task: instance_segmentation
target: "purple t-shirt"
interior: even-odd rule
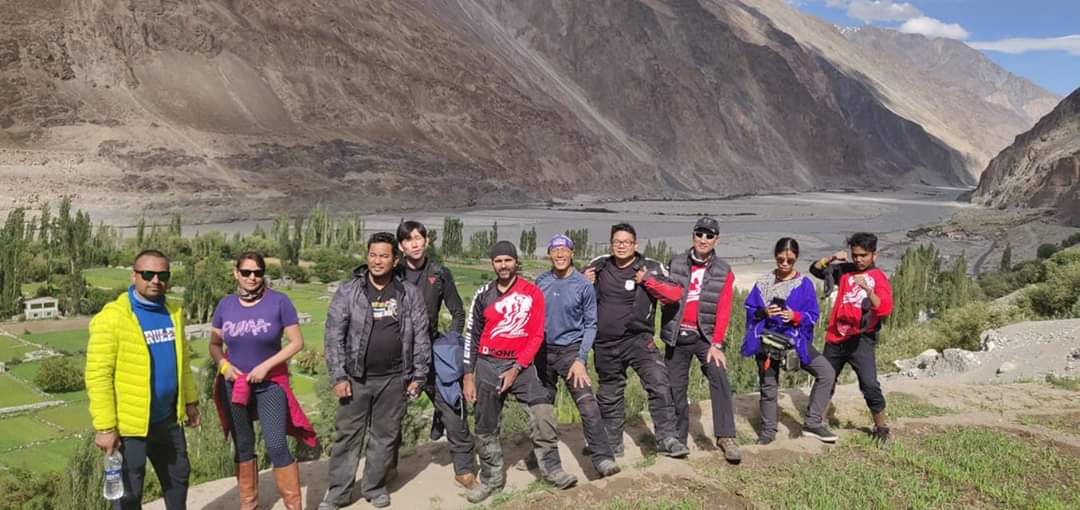
[[[284,328],[299,323],[297,312],[288,297],[271,289],[266,289],[263,297],[255,306],[249,307],[242,306],[238,297],[234,293],[224,297],[218,304],[214,313],[212,324],[214,328],[220,330],[228,353],[229,362],[242,372],[249,372],[260,363],[276,354],[281,348],[281,339]]]

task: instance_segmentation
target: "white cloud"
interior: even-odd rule
[[[1080,34],[1051,38],[1012,38],[995,41],[979,42],[970,42],[969,46],[981,50],[995,51],[1012,54],[1019,54],[1036,51],[1063,51],[1076,56],[1080,56]]]
[[[933,38],[942,38],[962,40],[966,39],[970,34],[958,24],[954,23],[945,23],[937,19],[924,16],[920,16],[906,21],[899,27],[899,31],[908,34],[918,34]]]
[[[920,17],[922,13],[918,8],[907,2],[899,3],[888,0],[847,0],[847,15],[854,19],[858,19],[864,22],[883,21],[904,21]],[[826,0],[827,5],[834,7],[842,7],[844,0]]]

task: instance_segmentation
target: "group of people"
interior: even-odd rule
[[[731,267],[715,253],[721,228],[715,218],[703,217],[693,225],[691,247],[663,265],[640,254],[634,227],[624,222],[611,227],[610,252],[577,269],[572,239],[555,234],[546,246],[551,269],[530,282],[520,274],[518,249],[508,241],[497,241],[488,252],[496,278],[477,289],[467,315],[450,270],[428,255],[428,231],[420,222],[403,221],[395,234],[380,232],[368,238],[367,259],[333,294],[327,314],[324,349],[330,383],[338,401],[326,491],[319,509],[330,510],[349,505],[362,452],[365,460],[359,491],[376,508],[391,504],[387,486],[396,475],[402,422],[408,402],[425,393],[434,406],[431,438],[447,437],[456,481],[472,504],[481,502],[505,486],[505,465],[499,437],[501,412],[508,394],[527,408],[533,449],[523,467],[535,467],[544,479],[562,490],[578,483],[561,465],[554,403],[561,380],[580,411],[586,451],[598,476],[611,476],[621,471],[616,459],[624,455],[626,369],[633,368],[646,392],[659,454],[680,459],[689,455],[689,369],[695,357],[709,385],[714,439],[728,462],[740,462],[725,340],[732,311],[735,279]],[[133,260],[132,286],[91,320],[86,380],[97,445],[107,453],[122,450],[124,496],[115,503],[117,509],[139,508],[147,458],[158,475],[167,509],[185,508],[189,468],[182,424],[199,426],[198,397],[190,367],[180,307],[164,299],[170,275],[168,257],[149,249]],[[878,329],[893,307],[888,279],[875,265],[877,238],[861,232],[848,238],[849,249],[812,262],[808,272],[838,292],[827,324],[823,352],[815,350],[812,339],[821,316],[815,283],[796,269],[800,244],[793,238],[779,239],[774,250],[776,268],[756,281],[745,302],[746,326],[741,355],[756,358],[759,373],[761,421],[758,445],[776,440],[779,371],[803,369],[815,377],[801,434],[831,443],[838,438],[826,426],[825,414],[840,370],[850,363],[874,420],[874,438],[888,440],[884,399],[876,376],[874,351]],[[233,439],[240,508],[258,508],[258,473],[253,422],[258,419],[277,488],[286,508],[301,509],[299,470],[288,446],[287,435],[314,447],[315,433],[289,386],[288,360],[304,347],[296,311],[289,298],[266,285],[266,262],[259,253],[245,252],[235,263],[236,292],[222,299],[214,312],[209,351],[218,368],[213,394],[224,432]],[[591,353],[597,378],[595,393],[587,365]],[[440,311],[445,307],[451,318],[446,328],[439,328]],[[662,353],[655,342],[658,307]],[[469,403],[475,416],[475,428],[469,431]]]

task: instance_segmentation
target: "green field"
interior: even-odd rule
[[[8,374],[0,374],[0,407],[8,407],[29,404],[44,401],[45,399],[28,387]]]
[[[70,403],[62,406],[52,407],[35,412],[34,416],[39,419],[58,426],[62,428],[65,433],[80,433],[88,430],[92,428],[88,407],[84,401],[80,403]]]
[[[34,348],[23,344],[12,338],[5,336],[0,336],[0,361],[6,362],[14,358],[19,358],[20,360],[25,353],[33,351]]]
[[[3,432],[0,436],[0,452],[28,443],[54,438],[60,436],[60,430],[44,423],[27,414],[13,417],[0,419],[0,428]]]
[[[101,267],[99,268],[87,269],[83,271],[84,277],[89,285],[100,288],[113,289],[125,287],[131,284],[131,270],[120,268],[115,268]]]
[[[31,384],[39,371],[41,366],[42,361],[35,361],[12,366],[9,371]],[[79,402],[87,400],[86,391],[76,391],[74,392],[50,394],[52,398],[71,402]],[[67,359],[81,370],[84,369],[86,361],[84,355],[67,356]]]
[[[76,450],[82,439],[76,438],[68,438],[54,441],[41,445],[5,453],[0,459],[0,462],[10,468],[19,467],[37,472],[57,471],[63,469],[72,453]]]
[[[28,341],[48,346],[55,349],[70,353],[75,353],[81,351],[85,351],[89,336],[88,330],[84,328],[74,330],[27,334],[23,335]]]

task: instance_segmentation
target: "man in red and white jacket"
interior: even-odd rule
[[[502,450],[498,435],[500,415],[507,393],[528,406],[532,418],[531,435],[544,479],[563,490],[577,483],[576,477],[564,471],[558,454],[557,419],[533,361],[544,340],[545,311],[544,296],[540,289],[517,274],[517,250],[509,241],[498,241],[489,253],[497,279],[477,289],[466,325],[463,390],[466,399],[475,405],[475,436],[477,440],[480,464],[479,485],[466,493],[468,501],[477,504],[505,486]]]
[[[823,354],[833,367],[838,381],[844,364],[850,364],[856,374],[860,388],[874,421],[873,437],[882,444],[890,438],[885,413],[886,402],[877,378],[875,349],[878,335],[883,319],[891,313],[893,305],[892,291],[886,274],[876,267],[877,237],[870,233],[857,233],[849,237],[850,261],[847,252],[841,251],[812,263],[810,273],[826,282],[826,288],[839,287],[826,332],[826,342]]]
[[[736,463],[741,462],[741,454],[735,440],[734,406],[723,345],[732,307],[734,276],[730,266],[715,253],[715,247],[718,242],[719,224],[713,217],[702,217],[694,224],[691,249],[674,257],[668,264],[671,279],[687,289],[682,301],[662,307],[661,339],[667,344],[665,358],[670,379],[676,412],[678,437],[685,443],[688,439],[689,419],[688,390],[691,361],[697,358],[709,383],[714,432],[717,446],[723,450],[727,462]]]

